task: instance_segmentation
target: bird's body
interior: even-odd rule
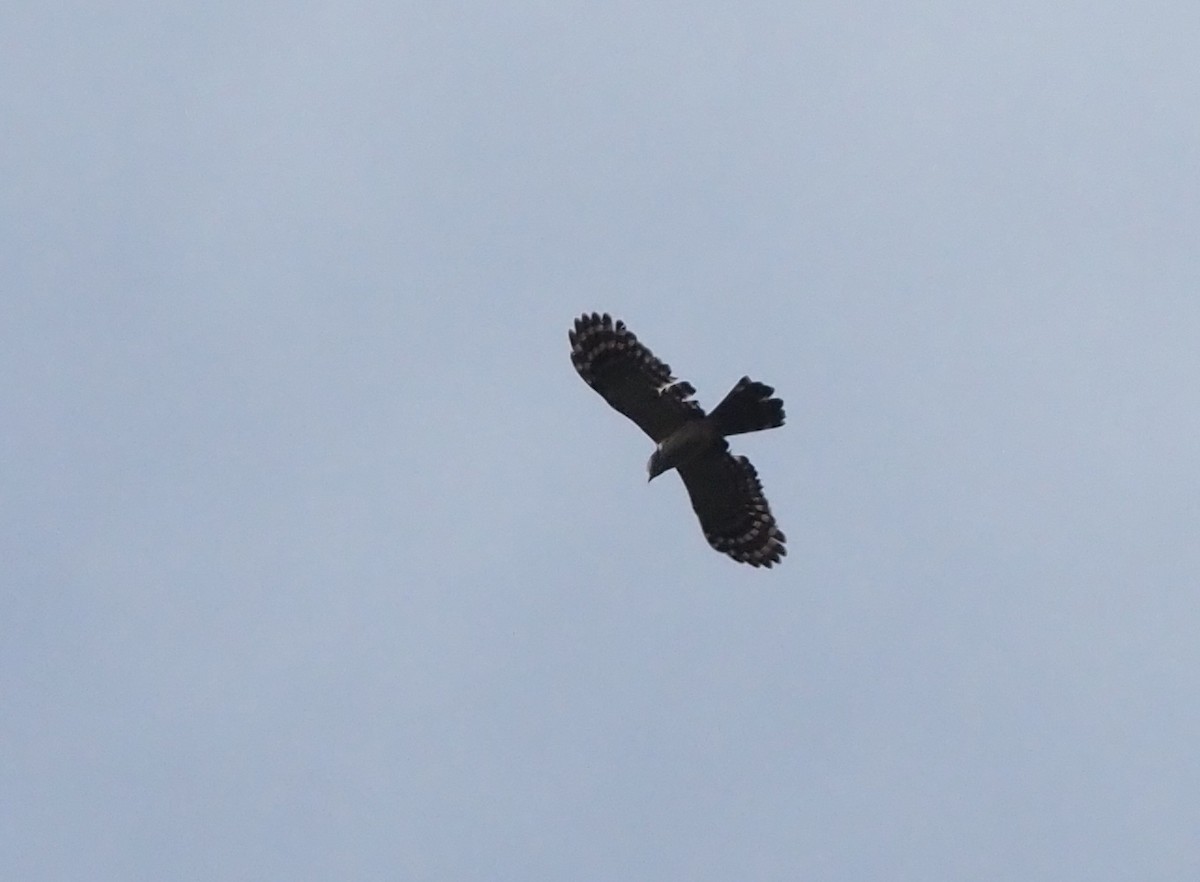
[[[722,442],[721,436],[716,432],[713,424],[706,418],[688,421],[658,443],[647,465],[650,480],[671,469],[677,468],[705,453]]]
[[[772,397],[774,389],[744,376],[709,415],[691,397],[695,392],[691,384],[672,377],[669,366],[654,356],[620,320],[594,313],[577,319],[570,335],[572,362],[583,379],[606,399],[609,404],[639,425],[657,444],[648,464],[649,479],[675,468],[683,480],[709,544],[738,561],[769,568],[786,554],[785,537],[776,525],[753,467],[745,457],[731,455],[726,436],[781,426],[785,420],[782,401]]]

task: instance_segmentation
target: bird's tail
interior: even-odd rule
[[[712,412],[710,418],[720,433],[725,436],[756,431],[782,426],[785,418],[782,399],[770,397],[775,393],[772,387],[743,377]]]

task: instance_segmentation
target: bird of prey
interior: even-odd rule
[[[783,401],[773,397],[774,388],[743,377],[709,415],[690,397],[696,393],[691,384],[672,377],[670,366],[653,355],[622,322],[593,312],[576,319],[569,335],[572,362],[580,376],[614,408],[636,423],[657,445],[648,462],[649,479],[675,468],[682,478],[707,541],[716,550],[755,567],[772,567],[786,554],[784,533],[777,527],[753,465],[744,457],[730,454],[726,436],[778,427],[784,424]]]

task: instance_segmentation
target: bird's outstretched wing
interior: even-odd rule
[[[705,536],[712,547],[737,561],[756,566],[770,567],[786,556],[785,535],[777,526],[764,495],[755,467],[744,457],[731,455],[723,444],[678,467]]]
[[[669,366],[652,354],[620,320],[614,321],[609,314],[584,314],[574,322],[574,330],[569,331],[572,362],[582,378],[606,399],[611,406],[632,420],[656,442],[661,441],[689,420],[703,419],[705,411],[690,397],[696,393],[690,383],[678,381],[673,377]]]

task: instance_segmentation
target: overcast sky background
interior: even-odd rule
[[[0,875],[9,880],[523,879],[1191,880],[1200,876],[1200,5],[1010,2],[20,4],[0,11],[0,556]],[[791,550],[782,568],[755,571],[709,550],[674,475],[645,485],[649,440],[578,380],[568,360],[567,328],[577,313],[610,310],[714,404],[743,372],[774,385],[787,403],[787,427],[736,441],[757,466]]]

